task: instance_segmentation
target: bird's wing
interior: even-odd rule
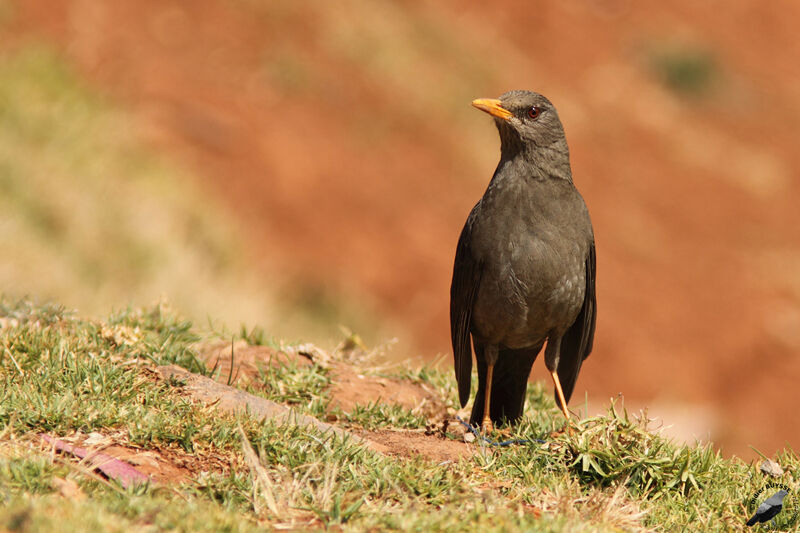
[[[761,503],[757,509],[755,514],[760,515],[772,509],[775,505],[768,501],[764,501],[766,502]]]
[[[596,270],[596,259],[594,242],[592,241],[585,261],[586,283],[583,305],[575,321],[561,339],[559,362],[557,371],[566,402],[568,402],[573,391],[582,363],[592,351],[596,320],[596,294],[595,290]]]
[[[480,283],[481,271],[479,262],[475,257],[470,246],[472,222],[473,217],[471,213],[462,231],[458,243],[455,257],[451,290],[450,309],[451,335],[454,357],[454,366],[459,392],[459,399],[462,407],[468,402],[470,390],[472,363],[472,353],[470,341],[470,332],[471,318],[474,300]]]

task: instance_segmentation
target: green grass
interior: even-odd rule
[[[720,457],[710,446],[679,446],[648,430],[646,418],[637,418],[613,404],[606,415],[580,420],[571,433],[550,434],[564,424],[545,386],[530,386],[526,416],[511,434],[530,443],[499,449],[477,447],[473,457],[442,464],[420,456],[395,457],[374,453],[355,442],[297,426],[254,421],[245,416],[225,415],[181,395],[181,384],[158,381],[150,370],[153,364],[173,363],[207,374],[212,371],[199,361],[191,346],[205,334],[163,306],[118,312],[106,321],[85,320],[57,306],[3,301],[0,308],[0,529],[27,531],[152,530],[247,531],[270,527],[462,531],[466,528],[493,531],[741,530],[751,508],[749,500],[767,481],[754,465]],[[100,431],[129,446],[162,451],[207,465],[194,470],[187,482],[177,486],[146,485],[127,489],[99,478],[69,456],[52,455],[38,444],[37,435],[44,432],[62,436]],[[288,364],[264,371],[258,393],[321,417],[327,404],[330,375],[319,367]],[[377,402],[338,416],[345,427],[422,429],[427,420]],[[438,389],[452,406],[456,400],[450,372],[421,367],[402,373]],[[794,486],[792,476],[800,461],[789,449],[776,458],[789,473],[780,481]],[[62,495],[57,486],[64,479],[77,483],[83,498]]]
[[[261,395],[276,402],[290,404],[295,408],[313,416],[324,416],[329,399],[326,389],[330,384],[330,379],[326,370],[318,366],[301,366],[293,359],[283,364],[271,366],[260,372],[258,387],[248,387],[247,391]]]

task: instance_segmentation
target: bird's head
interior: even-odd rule
[[[563,127],[554,106],[546,97],[532,91],[514,90],[504,94],[498,99],[477,99],[472,102],[473,106],[493,116],[500,134],[503,156],[512,156],[520,153],[527,154],[535,158],[536,152],[555,150],[557,152],[562,152],[568,156],[568,152]]]

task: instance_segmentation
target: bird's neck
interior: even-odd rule
[[[572,178],[568,148],[566,143],[554,143],[548,146],[537,146],[528,144],[503,142],[501,146],[501,159],[498,168],[508,165],[518,168],[523,174],[533,179],[562,179],[571,182]]]

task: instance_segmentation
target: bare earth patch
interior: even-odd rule
[[[358,405],[367,405],[377,403],[396,404],[417,413],[430,417],[439,416],[446,412],[446,405],[435,391],[429,390],[423,385],[412,381],[367,375],[363,370],[343,362],[335,362],[331,368],[331,374],[332,384],[330,389],[331,399],[330,408],[338,407],[347,412],[351,411]]]
[[[364,431],[360,434],[371,441],[379,443],[387,448],[389,454],[410,457],[416,455],[423,456],[437,462],[457,461],[463,458],[472,456],[476,451],[476,447],[461,441],[452,440],[436,435],[428,435],[424,433],[415,431],[383,430],[379,431]]]
[[[306,356],[302,350],[280,350],[267,346],[254,346],[242,341],[237,341],[233,343],[222,341],[197,344],[198,358],[210,368],[215,369],[214,375],[216,380],[235,386],[259,385],[261,373],[270,367],[279,365],[294,364],[301,366],[307,366],[312,364],[313,351],[309,350]]]

